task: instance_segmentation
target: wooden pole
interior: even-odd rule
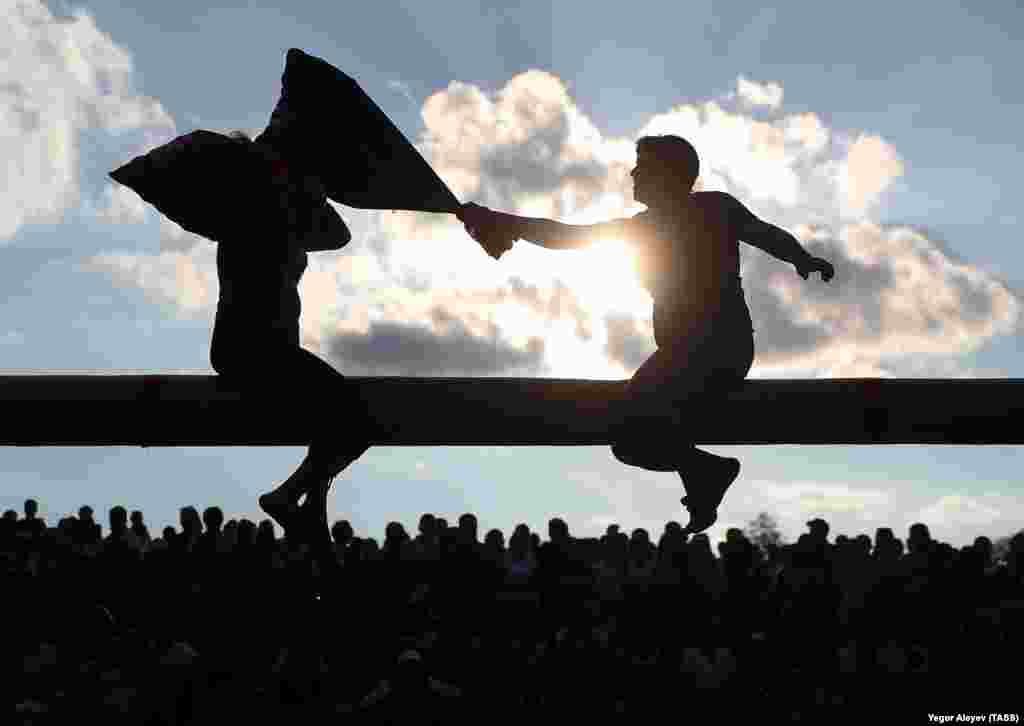
[[[358,437],[357,422],[328,400],[297,400],[281,386],[269,386],[265,396],[244,396],[213,375],[0,375],[0,446],[304,446],[316,432],[337,431],[339,437]],[[1015,445],[1024,443],[1024,379],[819,379],[811,380],[750,380],[739,390],[714,405],[685,412],[697,433],[697,443],[715,445],[944,444]],[[554,379],[350,377],[350,384],[359,388],[381,420],[401,422],[401,428],[389,439],[372,442],[379,445],[607,445],[615,404],[623,395],[626,382]]]

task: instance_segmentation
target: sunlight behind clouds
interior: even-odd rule
[[[898,150],[876,134],[830,130],[816,113],[785,114],[782,84],[738,79],[738,93],[673,107],[648,119],[633,137],[605,137],[577,106],[565,83],[552,73],[533,70],[515,75],[494,93],[456,80],[423,101],[420,151],[458,198],[508,212],[580,224],[632,216],[643,208],[633,201],[630,172],[635,162],[635,138],[646,134],[680,134],[695,143],[702,162],[698,189],[727,191],[765,220],[796,232],[810,252],[830,260],[838,272],[832,284],[798,278],[793,268],[742,245],[741,274],[756,333],[754,376],[886,376],[896,372],[956,369],[955,360],[1016,329],[1021,301],[1001,280],[969,264],[954,261],[922,231],[884,226],[871,217],[881,198],[904,169]],[[436,361],[410,360],[404,369],[437,376],[460,368],[459,355],[466,355],[469,367],[482,365],[481,350],[497,351],[484,368],[497,375],[505,363],[532,374],[577,377],[629,376],[651,350],[651,298],[638,282],[635,256],[627,239],[553,252],[521,241],[499,261],[490,260],[452,215],[337,208],[344,218],[355,220],[352,243],[327,266],[310,265],[303,287],[302,343],[347,371],[346,350],[366,371],[374,372],[374,345],[383,346],[381,364],[396,365],[395,354],[415,355],[416,345],[436,345]],[[155,288],[157,297],[195,309],[216,303],[206,279],[213,275],[212,260],[199,252],[198,238],[164,226],[161,250],[186,253],[195,259],[188,276],[165,260],[131,265],[127,257],[146,258],[130,251],[97,258],[97,268],[108,267],[119,282]],[[106,220],[124,223],[133,218],[132,211],[111,211]]]

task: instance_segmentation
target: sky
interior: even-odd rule
[[[756,329],[753,378],[905,377],[1024,378],[1021,314],[1024,250],[1018,242],[1023,90],[1016,77],[1024,11],[1015,4],[928,3],[926,18],[918,5],[870,1],[851,5],[630,2],[425,3],[379,0],[351,13],[345,3],[147,3],[0,1],[0,339],[0,372],[213,372],[207,359],[217,292],[214,243],[183,230],[106,174],[131,159],[194,129],[259,134],[278,99],[286,51],[295,46],[351,74],[411,140],[458,198],[511,212],[583,223],[637,214],[629,176],[640,135],[672,132],[693,141],[701,158],[700,189],[728,191],[837,267],[834,281],[801,280],[790,266],[741,244],[743,284]],[[452,216],[335,207],[353,231],[353,242],[338,252],[313,253],[302,283],[302,344],[349,375],[486,376],[624,379],[653,351],[650,299],[638,284],[625,240],[576,251],[547,251],[521,241],[497,263],[485,255]],[[415,533],[419,515],[476,513],[482,533],[525,523],[546,537],[548,519],[559,515],[576,536],[599,536],[610,522],[659,534],[668,520],[685,521],[678,476],[625,467],[604,447],[376,447],[335,481],[329,515],[380,541],[389,520]],[[720,446],[709,450],[740,458],[744,466],[709,533],[713,539],[767,511],[792,541],[818,516],[847,535],[926,522],[937,538],[962,546],[980,534],[1001,537],[1024,528],[1018,447],[918,446]],[[262,519],[255,498],[287,477],[305,454],[301,447],[5,448],[0,459],[0,508],[18,509],[31,495],[51,525],[88,502],[103,522],[112,505],[142,510],[152,531],[177,522],[179,507],[220,505],[228,517]]]

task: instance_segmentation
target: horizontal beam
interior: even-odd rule
[[[267,396],[244,396],[214,375],[0,375],[0,446],[302,446],[325,431],[336,431],[339,439],[357,434],[356,423],[328,400],[297,400],[269,379]],[[709,409],[692,411],[698,443],[715,445],[836,444],[1024,444],[1024,379],[850,379],[770,380],[746,380],[743,387]],[[350,377],[382,420],[402,423],[392,438],[372,442],[379,445],[608,445],[612,405],[623,396],[626,382],[555,379]]]

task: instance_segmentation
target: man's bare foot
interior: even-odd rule
[[[296,503],[289,501],[288,496],[276,490],[259,497],[258,502],[261,509],[284,530],[284,536],[288,539],[295,539],[305,528],[305,519]]]
[[[704,531],[717,521],[717,509],[724,497],[725,493],[735,480],[740,470],[740,462],[734,458],[726,458],[723,463],[711,469],[705,469],[698,474],[701,480],[699,484],[690,488],[698,490],[680,499],[681,503],[690,512],[690,521],[684,529],[685,533],[694,534]]]

